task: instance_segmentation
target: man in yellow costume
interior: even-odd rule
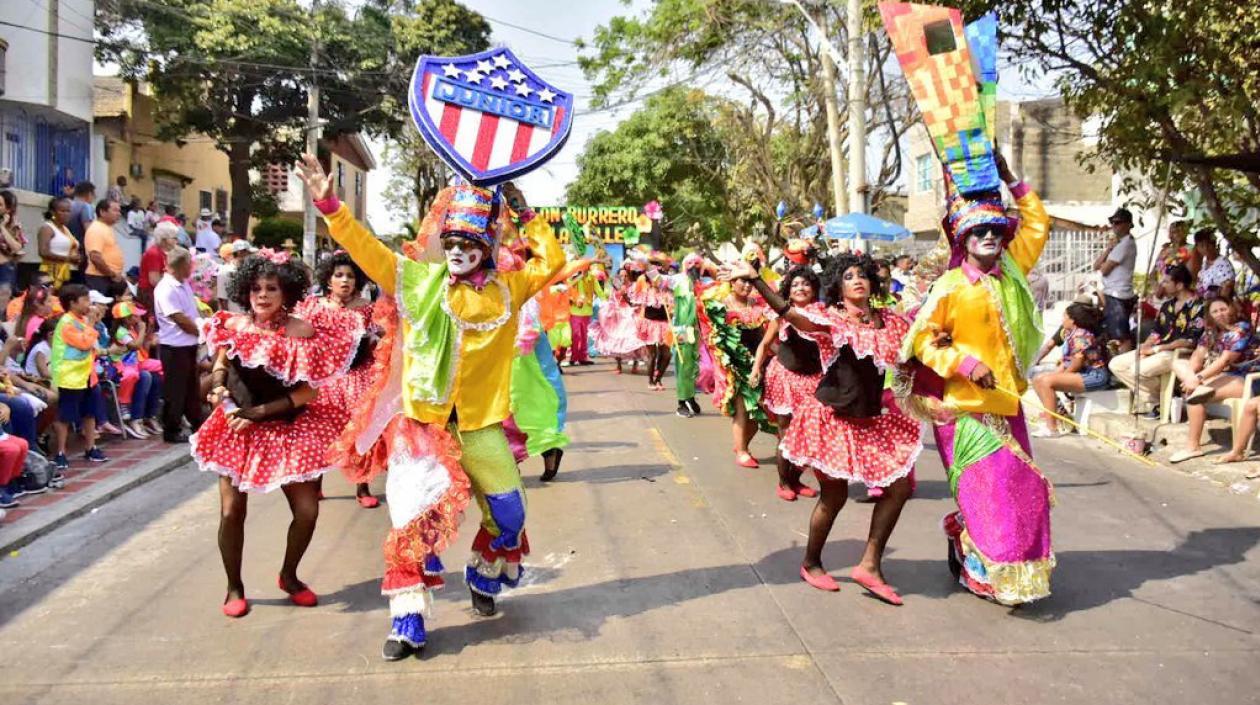
[[[376,378],[365,408],[357,411],[333,456],[356,483],[388,468],[386,491],[393,528],[385,543],[386,571],[381,592],[390,598],[392,629],[382,651],[386,660],[398,660],[422,649],[426,641],[423,614],[431,604],[430,590],[442,584],[440,554],[454,537],[470,493],[481,509],[482,521],[465,574],[474,608],[483,615],[495,614],[495,598],[504,586],[515,587],[521,576],[521,558],[530,551],[525,531],[525,498],[520,476],[501,424],[510,414],[510,382],[519,308],[545,286],[566,262],[551,227],[526,207],[519,191],[509,183],[494,191],[464,183],[443,189],[421,224],[416,247],[403,256],[390,250],[350,214],[334,195],[332,182],[314,157],[305,155],[300,169],[332,236],[396,305],[398,316],[377,316],[386,331],[377,347]],[[493,258],[501,242],[515,239],[518,218],[530,255],[521,270],[497,272]]]

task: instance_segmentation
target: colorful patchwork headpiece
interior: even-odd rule
[[[682,270],[686,271],[703,266],[704,258],[699,253],[693,252],[685,256],[682,261]]]
[[[996,194],[973,197],[963,196],[955,193],[950,195],[947,204],[946,213],[943,225],[954,247],[962,245],[968,232],[980,226],[991,226],[999,230],[1003,235],[1004,244],[1010,240],[1014,233],[1014,221],[1006,215],[1006,210],[1000,195]]]
[[[796,265],[803,265],[808,263],[811,250],[813,249],[813,244],[807,240],[794,238],[788,241],[784,251],[785,255],[789,261]]]
[[[498,195],[493,191],[466,183],[462,183],[448,188],[451,192],[449,201],[443,215],[441,227],[441,236],[458,235],[479,243],[494,251],[497,239],[491,221],[492,215],[498,200]]]

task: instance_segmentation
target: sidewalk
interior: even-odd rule
[[[65,472],[66,483],[63,489],[50,489],[43,494],[23,496],[20,500],[21,506],[7,510],[7,515],[0,523],[0,558],[69,521],[93,510],[109,500],[183,464],[189,460],[189,444],[167,444],[159,439],[103,441],[101,447],[110,459],[104,463],[91,463],[83,459],[81,450],[70,454],[70,468]]]

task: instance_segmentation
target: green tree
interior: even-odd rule
[[[427,146],[417,130],[402,130],[396,139],[386,144],[381,162],[387,172],[387,180],[383,191],[390,213],[408,223],[419,222],[429,204],[437,194],[449,182],[450,170]]]
[[[307,88],[313,80],[321,89],[320,111],[327,137],[350,130],[395,137],[406,123],[406,86],[416,59],[422,53],[459,53],[485,46],[490,30],[483,17],[452,0],[368,0],[351,16],[342,0],[320,0],[307,8],[292,0],[118,0],[117,4],[102,8],[98,18],[101,58],[118,63],[123,75],[149,82],[159,102],[159,135],[169,140],[200,132],[214,139],[229,158],[232,230],[244,231],[251,211],[250,169],[266,163],[292,162],[304,147]],[[312,49],[319,56],[312,66]]]
[[[970,17],[997,6],[1000,10],[1003,49],[1024,60],[1023,69],[1034,76],[1052,75],[1067,104],[1081,116],[1101,118],[1098,144],[1084,159],[1100,158],[1121,173],[1135,174],[1160,184],[1170,163],[1173,189],[1187,189],[1205,212],[1202,219],[1220,231],[1253,270],[1260,272],[1260,263],[1254,253],[1260,221],[1260,76],[1256,38],[1260,33],[1260,16],[1252,4],[1226,0],[1198,0],[1175,3],[1154,3],[1143,0],[972,0],[965,9]],[[1219,168],[1226,163],[1243,169]]]
[[[831,171],[823,97],[825,90],[837,91],[842,113],[841,138],[847,141],[847,79],[834,86],[823,86],[821,57],[812,25],[795,5],[758,0],[658,0],[641,16],[618,16],[596,30],[579,62],[594,82],[594,105],[608,105],[660,84],[703,85],[710,94],[723,97],[713,114],[727,140],[729,190],[740,197],[740,209],[756,211],[768,223],[777,201],[786,199],[799,214],[807,213],[814,202],[831,203]],[[895,68],[889,60],[891,49],[883,33],[873,33],[865,90],[872,141],[882,146],[869,157],[867,201],[877,207],[901,174],[896,142],[918,119],[905,82],[892,80]],[[805,6],[819,24],[829,30],[828,42],[844,50],[846,37],[842,3],[807,1]]]
[[[730,240],[738,225],[738,214],[730,209],[726,178],[729,168],[724,140],[713,122],[716,114],[713,101],[700,92],[676,87],[649,97],[643,106],[611,131],[600,132],[591,138],[578,158],[579,174],[567,189],[567,202],[591,205],[616,204],[641,205],[656,198],[666,213],[662,248],[670,250],[688,243],[684,240],[697,235],[704,240]]]

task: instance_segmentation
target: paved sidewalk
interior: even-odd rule
[[[50,489],[43,494],[23,496],[20,500],[21,506],[7,510],[6,516],[0,523],[0,556],[17,549],[63,524],[96,508],[113,498],[187,462],[190,456],[188,444],[167,444],[159,439],[120,439],[101,443],[101,447],[110,459],[104,463],[92,463],[83,459],[82,452],[68,453],[71,467],[65,472],[66,483],[63,489]]]

